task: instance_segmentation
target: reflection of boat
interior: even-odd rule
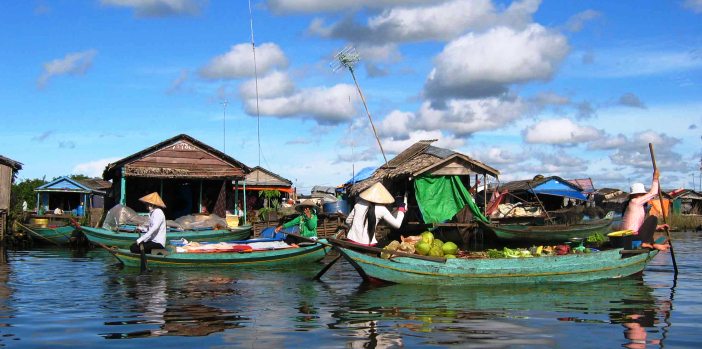
[[[219,267],[236,265],[241,266],[270,266],[304,264],[321,260],[331,248],[319,243],[300,244],[300,247],[266,250],[256,250],[249,252],[223,252],[201,253],[185,253],[175,252],[173,246],[168,246],[170,251],[165,254],[146,254],[147,262],[149,267],[157,266],[166,267]],[[140,254],[131,253],[128,249],[115,249],[110,251],[126,266],[139,267],[141,262]],[[325,239],[321,239],[320,243],[326,243]]]
[[[356,245],[342,240],[330,239],[330,241],[354,267],[365,280],[381,280],[395,283],[448,285],[453,284],[473,285],[554,282],[579,282],[622,277],[641,272],[647,264],[658,252],[657,250],[638,250],[633,253],[622,254],[623,249],[614,249],[590,253],[524,258],[456,259],[431,258],[420,256],[395,256],[389,259],[378,258],[379,249]]]
[[[599,233],[604,235],[610,231],[610,226],[613,220],[613,212],[610,212],[605,218],[601,219],[586,221],[575,224],[561,224],[539,225],[515,224],[490,224],[478,221],[479,225],[484,229],[493,232],[500,240],[516,242],[561,242],[568,241],[572,238],[580,238],[584,239],[593,234]]]
[[[72,235],[75,229],[74,226],[70,225],[67,220],[58,220],[47,218],[32,218],[27,224],[17,223],[20,228],[34,238],[39,242],[47,242],[56,245],[66,245],[70,243]]]
[[[251,225],[245,225],[226,229],[191,230],[175,231],[167,231],[167,240],[176,240],[185,239],[189,241],[218,241],[241,240],[249,238],[251,234]],[[79,228],[88,238],[93,243],[100,243],[108,246],[129,247],[141,235],[135,231],[113,231],[108,229],[80,226]]]

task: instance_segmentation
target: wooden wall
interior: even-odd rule
[[[4,239],[6,231],[7,223],[7,214],[9,213],[10,201],[10,195],[11,191],[13,170],[8,166],[0,165],[0,239]]]

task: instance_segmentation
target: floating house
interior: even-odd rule
[[[479,181],[486,182],[486,176],[498,177],[499,171],[479,161],[457,152],[431,145],[437,140],[423,140],[414,144],[377,169],[367,178],[352,185],[349,191],[351,196],[356,196],[377,182],[381,182],[399,201],[406,191],[408,195],[408,212],[404,223],[421,227],[425,224],[439,225],[452,219],[458,223],[466,223],[475,214],[480,214],[476,207],[464,216],[458,213],[464,211],[473,200],[470,193]]]
[[[10,210],[11,198],[11,189],[17,172],[22,169],[22,164],[18,162],[0,155],[0,241],[4,241],[5,233],[7,229],[7,221]]]
[[[112,204],[120,204],[128,206],[138,211],[145,211],[145,206],[137,199],[151,192],[158,192],[167,206],[164,212],[168,220],[195,213],[214,213],[224,218],[227,210],[233,211],[238,200],[238,191],[233,190],[232,181],[236,187],[240,184],[245,188],[245,179],[252,169],[228,155],[186,134],[180,134],[124,158],[108,165],[103,172],[103,179],[113,181],[111,198],[113,202],[108,203],[108,208]]]
[[[594,192],[595,200],[595,205],[602,208],[605,212],[612,211],[618,213],[622,213],[624,204],[628,199],[628,193],[623,191],[619,189],[611,188],[602,188],[598,189]]]
[[[79,216],[88,215],[93,218],[99,219],[102,215],[104,209],[105,197],[111,189],[112,183],[101,179],[79,179],[63,176],[34,189],[36,195],[36,199],[38,211],[49,212],[58,208],[65,212],[71,212],[75,215]]]
[[[547,211],[551,211],[559,209],[563,207],[566,199],[580,201],[586,201],[587,197],[580,186],[557,176],[550,176],[546,177],[538,175],[530,180],[519,180],[505,183],[500,185],[498,190],[502,191],[506,190],[510,194],[505,200],[506,203],[516,203],[520,202],[526,205],[536,205],[540,206]]]
[[[698,215],[702,214],[702,195],[693,190],[687,189],[679,189],[667,193],[670,195],[672,202],[672,214],[693,214]]]
[[[235,190],[243,197],[244,183],[246,194],[249,199],[248,209],[258,209],[264,205],[259,198],[262,191],[277,191],[281,194],[278,199],[290,198],[294,196],[294,189],[291,181],[260,166],[255,166],[246,176],[244,182],[235,186]]]

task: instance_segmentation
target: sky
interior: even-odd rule
[[[663,188],[701,188],[702,131],[702,0],[653,1],[497,0],[257,0],[247,1],[183,0],[30,0],[8,2],[0,13],[1,44],[0,57],[0,154],[24,164],[18,180],[78,174],[100,177],[105,166],[178,134],[185,133],[252,167],[261,166],[292,181],[301,193],[308,193],[314,185],[336,186],[363,168],[381,165],[384,160],[349,68],[335,69],[336,53],[351,47],[360,59],[352,68],[388,160],[418,140],[437,139],[434,145],[463,153],[500,170],[500,182],[552,175],[568,178],[592,178],[595,187],[627,189],[632,182],[651,183],[652,164],[648,144],[652,142]]]

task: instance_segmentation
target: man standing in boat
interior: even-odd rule
[[[403,202],[398,209],[397,213],[394,217],[385,205],[390,204],[395,202],[394,198],[382,184],[378,182],[362,192],[359,196],[359,199],[345,221],[346,224],[350,224],[351,226],[347,234],[347,238],[359,244],[372,245],[377,245],[375,234],[376,227],[381,219],[385,221],[392,227],[396,229],[400,228],[406,211],[407,198],[406,193]]]
[[[144,253],[150,253],[152,249],[163,249],[166,242],[166,220],[162,208],[166,207],[158,193],[154,192],[139,199],[142,202],[146,204],[149,211],[149,219],[148,226],[139,226],[138,228],[141,232],[145,232],[130,247],[130,251],[134,253],[140,253],[140,245],[143,245]]]

